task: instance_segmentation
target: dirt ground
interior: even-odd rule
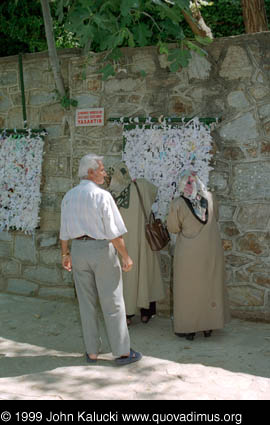
[[[215,400],[270,400],[270,323],[257,323],[233,319],[225,329],[215,331],[210,338],[205,338],[199,333],[192,342],[174,335],[171,320],[167,318],[156,316],[145,325],[136,317],[130,329],[132,348],[143,352],[143,358],[140,362],[120,367],[116,365],[110,352],[103,323],[101,318],[102,353],[97,364],[91,366],[85,362],[82,336],[79,313],[77,304],[43,300],[19,296],[0,294],[0,400],[128,400],[142,399]]]

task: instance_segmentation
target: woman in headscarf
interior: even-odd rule
[[[125,162],[121,162],[111,170],[112,177],[108,189],[111,193],[120,211],[128,231],[127,233],[123,235],[127,249],[134,263],[133,268],[130,273],[123,273],[123,288],[127,319],[128,326],[131,324],[131,318],[138,312],[140,312],[142,322],[147,323],[156,312],[156,301],[163,299],[165,295],[160,266],[159,253],[151,250],[145,236],[145,220],[135,185],[131,178]],[[157,188],[145,179],[139,177],[136,181],[142,197],[147,216],[149,215],[157,193]]]
[[[174,276],[173,293],[174,315],[174,332],[179,336],[185,337],[189,340],[193,340],[196,332],[203,331],[205,337],[211,336],[212,330],[223,328],[225,323],[229,320],[230,315],[228,307],[225,280],[224,253],[217,223],[218,217],[218,208],[215,198],[211,192],[207,191],[204,185],[195,173],[188,170],[181,175],[180,184],[180,197],[175,199],[171,203],[167,223],[168,230],[173,233],[177,233],[174,257]]]

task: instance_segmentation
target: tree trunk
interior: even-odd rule
[[[42,8],[43,17],[45,28],[49,57],[57,89],[61,97],[65,97],[65,91],[63,79],[61,72],[59,59],[57,53],[54,36],[52,19],[49,4],[49,0],[40,0]]]
[[[182,10],[183,15],[186,21],[190,27],[193,33],[202,37],[208,37],[212,39],[213,39],[213,36],[211,30],[206,24],[201,14],[196,0],[194,0],[191,5],[190,9],[192,16],[191,16],[184,10]]]
[[[245,28],[246,33],[253,33],[257,32],[268,31],[267,19],[266,15],[265,6],[265,0],[242,0],[242,10]]]

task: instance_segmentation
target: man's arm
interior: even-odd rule
[[[60,239],[61,244],[62,258],[62,265],[66,270],[71,271],[72,267],[72,263],[71,258],[69,251],[68,244],[68,240],[62,240]]]
[[[124,240],[122,236],[119,237],[112,240],[111,241],[114,246],[121,256],[122,258],[122,270],[126,272],[130,271],[133,265],[133,261],[132,260],[129,256],[127,251],[126,248]]]

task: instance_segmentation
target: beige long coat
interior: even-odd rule
[[[145,221],[139,200],[137,191],[134,183],[131,183],[130,194],[130,201],[128,209],[120,208],[120,211],[128,231],[129,232],[123,235],[128,252],[134,263],[132,270],[127,273],[123,272],[123,285],[124,297],[126,308],[126,315],[132,315],[138,313],[138,308],[149,308],[149,302],[156,301],[163,299],[165,295],[161,273],[159,253],[151,250],[145,237],[144,225]],[[152,204],[155,200],[157,192],[157,187],[144,179],[137,179],[136,181],[139,187],[143,200],[147,215],[150,214]]]
[[[200,223],[194,216],[186,204],[183,198],[178,198],[171,202],[167,223],[168,230],[173,233],[178,233],[177,237],[174,256],[174,283],[173,287],[174,323],[174,332],[179,333],[188,333],[223,328],[225,323],[229,320],[229,313],[225,283],[224,253],[217,223],[218,211],[216,202],[210,191],[208,194],[208,221],[205,225]]]

